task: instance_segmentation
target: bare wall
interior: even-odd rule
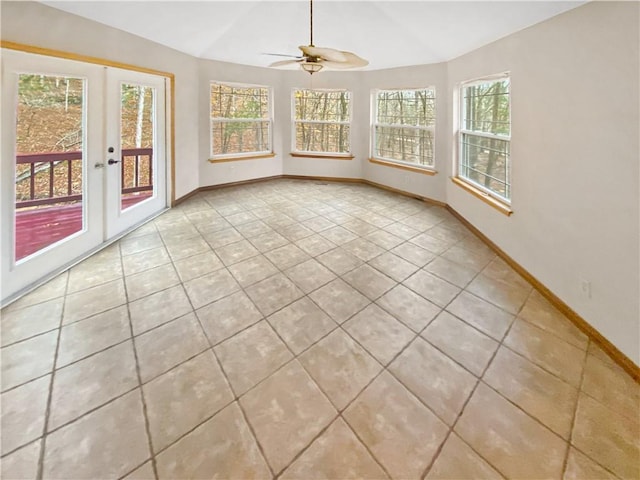
[[[592,2],[505,38],[448,63],[449,99],[460,81],[505,71],[511,72],[512,120],[511,154],[514,215],[506,217],[452,183],[447,182],[447,202],[557,295],[636,363],[640,365],[640,291],[639,104],[639,4],[635,2]],[[581,291],[581,281],[591,282],[591,299]],[[443,140],[454,137],[451,126]],[[453,162],[454,148],[449,144],[449,155]],[[453,106],[449,104],[449,118],[453,116]]]

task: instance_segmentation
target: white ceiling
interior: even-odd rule
[[[449,60],[486,44],[585,3],[581,1],[381,1],[366,0],[354,1],[314,0],[314,45],[353,52],[370,61],[369,70],[411,65],[435,63]],[[152,1],[45,1],[47,5],[123,30],[197,57],[249,65],[265,66],[282,58],[262,55],[266,52],[298,55],[297,46],[309,44],[309,3],[305,0],[273,1]]]

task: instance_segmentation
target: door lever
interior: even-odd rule
[[[116,164],[120,162],[119,160],[109,159],[108,160],[108,164],[111,165]]]

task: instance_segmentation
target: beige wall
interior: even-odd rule
[[[198,63],[198,59],[158,44],[107,26],[33,2],[9,2],[3,1],[1,5],[1,36],[2,40],[43,47],[125,63],[175,74],[176,94],[175,102],[176,106],[175,117],[176,184],[175,189],[176,198],[186,194],[199,186],[198,155]]]
[[[639,41],[638,21],[640,6],[637,2],[592,2],[500,40],[447,63],[368,72],[324,72],[311,78],[304,72],[279,71],[199,60],[134,36],[34,3],[2,2],[2,39],[91,55],[176,73],[176,109],[177,197],[198,187],[279,174],[363,178],[445,202],[452,206],[638,364],[640,364],[640,196]],[[513,215],[507,218],[449,181],[454,160],[453,96],[458,82],[504,71],[512,73],[512,109]],[[435,84],[437,93],[436,168],[440,174],[433,177],[369,164],[370,91],[374,88],[415,87]],[[272,85],[275,93],[274,159],[208,164],[209,143],[208,84],[213,80]],[[290,109],[291,88],[310,87],[349,88],[353,93],[352,161],[340,161],[292,158],[288,155],[291,150]],[[591,299],[581,292],[580,281],[591,281]]]
[[[448,62],[449,99],[458,82],[493,73],[511,71],[512,121],[511,153],[514,214],[510,218],[502,215],[452,183],[447,182],[447,202],[557,295],[636,363],[640,365],[640,286],[639,109],[639,4],[635,2],[592,2]],[[588,299],[581,291],[580,280],[591,281],[592,296]],[[450,129],[445,139],[453,137]],[[454,158],[450,147],[449,158]]]

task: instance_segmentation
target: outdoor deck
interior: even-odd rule
[[[43,248],[71,235],[82,229],[82,205],[80,201],[72,204],[47,206],[36,209],[16,211],[16,259],[20,259],[32,254]],[[124,197],[122,200],[124,208],[128,208],[150,197],[152,192],[143,192],[139,195]]]

